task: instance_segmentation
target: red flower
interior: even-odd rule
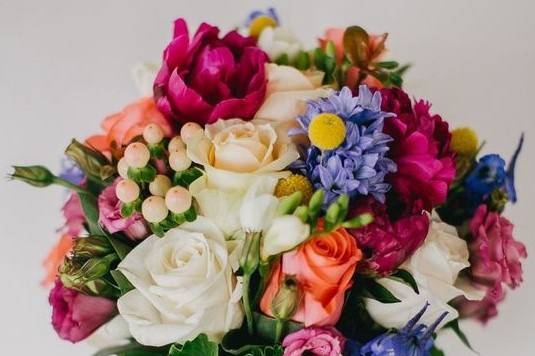
[[[175,21],[173,39],[164,51],[162,64],[154,84],[154,94],[159,110],[166,116],[181,122],[195,121],[201,124],[212,123],[221,118],[234,118],[251,119],[264,100],[267,82],[265,75],[264,65],[268,59],[267,55],[257,47],[255,39],[242,36],[235,31],[229,32],[224,38],[219,38],[219,29],[205,23],[201,24],[193,38],[190,40],[186,23],[182,18]]]
[[[366,255],[363,268],[368,273],[382,275],[388,275],[414,253],[414,252],[423,242],[427,235],[429,227],[429,218],[424,214],[417,214],[404,216],[394,221],[391,220],[386,210],[386,206],[377,201],[373,197],[368,197],[356,202],[354,209],[350,212],[351,216],[356,216],[365,213],[371,213],[374,217],[373,223],[362,228],[349,230],[350,232],[357,240],[359,245]]]
[[[382,100],[382,110],[396,113],[397,117],[385,120],[385,132],[393,137],[389,154],[398,166],[397,172],[388,176],[387,180],[391,183],[394,190],[405,204],[408,211],[418,213],[423,209],[430,211],[436,206],[445,201],[449,187],[455,176],[454,156],[449,147],[451,136],[446,122],[438,115],[433,115],[429,112],[430,104],[421,100],[416,102],[412,108],[407,94],[396,88],[381,90]]]

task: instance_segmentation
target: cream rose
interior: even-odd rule
[[[286,167],[296,160],[299,156],[294,144],[290,142],[285,134],[279,134],[273,125],[268,123],[261,123],[253,120],[248,122],[240,119],[230,119],[226,120],[218,120],[215,124],[206,125],[203,135],[198,135],[187,142],[187,152],[190,159],[194,162],[203,165],[206,173],[208,186],[219,189],[235,189],[246,190],[258,176],[272,176],[278,178],[286,176],[289,172],[282,172]]]
[[[433,212],[430,228],[424,243],[409,259],[402,264],[400,268],[410,272],[418,285],[419,294],[405,284],[385,278],[378,281],[384,286],[402,302],[385,304],[375,300],[367,299],[367,306],[371,316],[380,324],[384,326],[397,328],[401,327],[422,308],[426,301],[430,303],[430,309],[423,317],[428,321],[434,321],[442,312],[447,311],[449,315],[442,321],[441,326],[458,317],[458,312],[448,304],[451,300],[460,295],[464,295],[469,299],[480,299],[481,296],[473,293],[473,289],[466,288],[459,278],[459,272],[470,266],[469,259],[469,253],[466,242],[458,236],[456,228],[441,221],[437,214]]]
[[[266,27],[261,33],[258,39],[258,46],[267,53],[271,60],[275,61],[283,55],[286,54],[291,62],[296,58],[299,52],[302,48],[302,44],[292,31],[288,28],[284,27]]]
[[[291,126],[298,115],[302,115],[306,110],[306,101],[328,96],[331,92],[330,89],[321,87],[323,76],[323,72],[316,71],[308,72],[302,72],[292,67],[270,63],[266,65],[266,71],[268,79],[268,83],[266,99],[256,114],[254,119],[264,120],[272,122],[284,123],[287,126]]]
[[[240,326],[243,318],[240,301],[241,291],[233,274],[225,240],[220,230],[207,218],[199,216],[196,221],[184,224],[167,232],[163,239],[153,235],[145,240],[127,255],[118,268],[132,284],[136,288],[123,296],[118,301],[119,312],[128,324],[130,333],[140,344],[152,346],[160,346],[176,342],[181,343],[194,338],[201,333],[207,334],[211,340],[220,341],[223,335],[230,330]]]

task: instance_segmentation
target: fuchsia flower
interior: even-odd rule
[[[142,217],[140,213],[135,213],[126,219],[121,216],[121,203],[117,197],[115,191],[115,187],[122,178],[117,178],[111,186],[106,187],[98,197],[99,219],[99,223],[110,233],[123,232],[130,238],[136,240],[142,239],[149,235],[149,231],[145,221]]]
[[[409,258],[423,242],[427,235],[429,227],[429,219],[427,215],[423,214],[417,214],[404,216],[392,221],[387,212],[385,205],[370,197],[357,201],[354,208],[350,213],[351,216],[355,216],[365,213],[371,213],[374,217],[373,223],[358,229],[351,229],[350,232],[357,240],[361,248],[366,254],[363,269],[369,273],[381,275],[387,275]]]
[[[83,211],[81,205],[78,195],[76,193],[72,193],[62,208],[62,210],[65,220],[65,225],[66,233],[71,236],[74,237],[78,237],[83,229],[83,225],[85,222],[85,216]]]
[[[491,288],[487,289],[485,296],[481,301],[473,300],[469,300],[462,296],[457,298],[453,301],[453,305],[458,311],[461,318],[474,318],[479,320],[485,324],[492,318],[498,315],[497,305],[505,299],[505,292],[501,283],[497,283]]]
[[[264,67],[269,57],[262,50],[256,47],[256,40],[250,37],[243,37],[235,31],[229,32],[224,38],[219,38],[219,29],[206,23],[201,24],[196,33],[190,41],[186,22],[182,19],[175,20],[173,39],[164,51],[162,64],[154,84],[154,95],[159,109],[166,116],[182,122],[194,121],[201,124],[212,123],[221,118],[241,118],[247,120],[252,118],[264,100],[267,82]]]
[[[446,199],[449,187],[455,176],[455,166],[452,151],[448,148],[451,137],[447,123],[438,115],[433,115],[429,112],[430,104],[421,100],[417,102],[412,106],[409,97],[402,90],[395,88],[381,89],[382,101],[382,110],[395,113],[398,117],[385,120],[384,132],[394,138],[390,146],[389,156],[398,165],[398,170],[386,178],[411,212],[418,213],[423,209],[430,211],[436,206],[443,203]]]
[[[84,339],[90,335],[99,327],[111,319],[116,313],[116,306],[115,302],[105,298],[89,296],[80,293],[74,290],[64,287],[59,279],[51,291],[49,298],[49,302],[53,308],[52,317],[52,325],[61,338],[75,343]]]
[[[346,341],[342,334],[333,327],[326,327],[322,328],[316,327],[311,327],[307,328],[304,328],[285,337],[282,344],[284,348],[284,356],[300,356],[305,354],[309,355],[326,356],[337,356],[341,355]]]

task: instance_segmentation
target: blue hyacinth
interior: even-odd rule
[[[388,143],[392,141],[391,137],[383,132],[384,119],[396,115],[381,111],[381,96],[379,92],[372,93],[366,85],[359,87],[359,97],[354,97],[350,89],[346,87],[328,97],[308,102],[306,113],[297,118],[301,128],[293,130],[292,134],[307,134],[309,126],[314,118],[321,113],[332,113],[337,115],[344,121],[346,128],[346,138],[340,146],[332,150],[323,151],[312,145],[304,152],[305,160],[297,162],[294,168],[300,169],[309,179],[316,189],[323,189],[327,192],[326,197],[326,203],[330,203],[339,195],[346,194],[351,197],[370,194],[383,203],[386,195],[390,188],[390,184],[384,182],[384,178],[388,174],[396,171],[396,164],[384,155],[389,150]]]
[[[428,302],[418,314],[409,321],[405,327],[398,331],[390,331],[376,337],[362,346],[357,343],[352,341],[348,341],[344,354],[348,356],[429,356],[434,345],[433,334],[435,330],[446,316],[447,312],[443,313],[432,325],[428,326],[418,323],[428,307]]]

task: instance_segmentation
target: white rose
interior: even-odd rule
[[[181,343],[194,338],[201,333],[207,334],[211,340],[218,342],[226,332],[240,326],[243,318],[240,301],[241,291],[233,274],[225,240],[221,231],[207,218],[199,216],[196,221],[184,224],[167,232],[163,238],[152,236],[148,238],[130,252],[120,264],[118,268],[132,284],[136,288],[118,299],[118,310],[128,324],[132,336],[143,345],[160,346],[176,342]]]
[[[282,171],[299,157],[295,145],[289,141],[286,135],[279,134],[273,125],[268,123],[261,123],[253,120],[248,122],[240,119],[228,119],[226,120],[218,120],[215,124],[206,125],[203,135],[198,135],[187,142],[187,152],[190,159],[194,162],[203,165],[207,176],[207,183],[209,187],[217,189],[227,189],[245,190],[260,176],[272,176],[280,179],[290,173]]]
[[[258,46],[267,53],[271,60],[275,61],[284,54],[286,54],[291,62],[295,59],[302,48],[302,44],[292,31],[288,28],[284,27],[266,27],[261,33],[258,39]]]
[[[326,97],[331,93],[330,89],[321,87],[321,83],[323,78],[323,72],[302,72],[292,67],[268,63],[266,67],[268,82],[266,98],[264,102],[256,114],[255,119],[281,123],[290,126],[294,123],[297,116],[304,114],[306,107],[306,102],[321,97]]]
[[[378,323],[386,327],[400,327],[420,310],[427,300],[431,303],[431,311],[436,309],[436,313],[426,313],[425,318],[438,317],[443,311],[448,311],[448,315],[441,326],[458,316],[458,312],[447,304],[457,296],[463,295],[470,299],[480,299],[481,295],[466,287],[458,277],[460,271],[470,266],[469,259],[469,253],[466,242],[459,237],[455,228],[441,221],[437,214],[433,212],[429,231],[424,243],[400,268],[410,272],[416,281],[420,294],[415,293],[411,288],[386,278],[379,281],[402,302],[385,304],[369,299],[367,303],[370,314]]]
[[[114,318],[98,328],[94,333],[89,336],[86,340],[89,345],[97,349],[102,349],[104,348],[128,344],[132,336],[129,331],[127,323],[121,315],[114,316]]]

